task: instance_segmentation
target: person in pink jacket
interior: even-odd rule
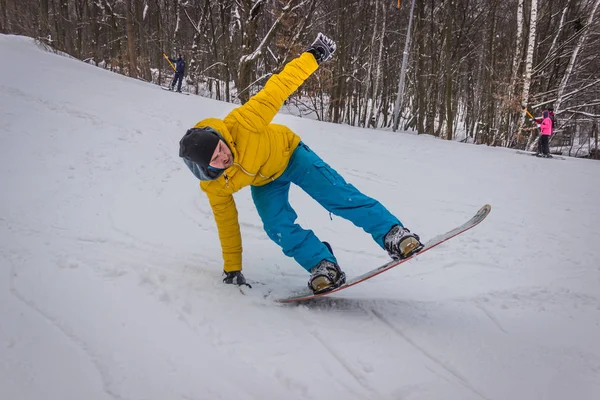
[[[542,157],[550,158],[551,156],[549,152],[549,141],[552,134],[553,126],[552,120],[550,117],[548,110],[544,110],[543,114],[543,118],[539,126],[541,135],[538,144],[538,151],[537,156]]]

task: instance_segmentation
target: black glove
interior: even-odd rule
[[[234,284],[240,286],[244,285],[249,287],[251,289],[251,285],[247,284],[244,276],[241,271],[237,271],[229,272],[224,271],[225,277],[223,280],[224,283],[229,284]]]
[[[320,32],[317,37],[310,47],[306,51],[311,53],[319,64],[328,60],[333,56],[333,54],[336,50],[336,43]]]

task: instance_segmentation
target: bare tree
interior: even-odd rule
[[[132,0],[127,0],[125,5],[126,23],[126,30],[128,50],[129,69],[129,76],[134,77],[138,77],[137,64],[137,56],[135,42],[135,31],[133,21],[134,16],[133,13]]]
[[[530,21],[528,44],[525,65],[525,71],[523,77],[523,88],[521,98],[521,104],[525,105],[529,105],[529,96],[531,84],[531,78],[533,66],[533,61],[536,39],[537,17],[537,4],[538,0],[531,0]],[[521,115],[520,128],[524,126],[526,114],[526,109],[522,110]]]
[[[558,88],[557,98],[555,106],[558,113],[562,104],[565,89],[571,75],[576,62],[577,57],[588,36],[592,23],[595,14],[600,4],[600,0],[595,0],[591,11],[589,14],[588,19],[586,25],[583,29],[581,34],[569,61],[569,63]]]
[[[321,31],[336,40],[339,49],[332,61],[322,65],[291,99],[303,115],[311,114],[322,120],[355,125],[391,128],[411,129],[449,139],[523,148],[535,139],[536,125],[527,119],[522,104],[534,115],[553,104],[560,124],[551,143],[556,151],[572,149],[573,153],[588,154],[595,145],[600,103],[600,53],[600,21],[597,17],[600,0],[425,0],[396,7],[397,3],[381,0],[0,0],[0,31],[35,37],[54,48],[100,66],[161,84],[172,76],[171,68],[161,55],[182,52],[188,56],[184,90],[226,101],[243,102],[264,85],[265,80],[293,57],[305,50],[316,33]],[[393,117],[399,87],[403,88],[396,126]]]

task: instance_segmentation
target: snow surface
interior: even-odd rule
[[[379,399],[600,399],[600,163],[580,159],[550,160],[520,155],[510,150],[443,141],[432,137],[367,130],[280,115],[275,120],[288,125],[330,164],[363,191],[379,199],[425,240],[465,222],[485,202],[493,205],[492,213],[481,225],[417,259],[330,298],[301,305],[280,305],[272,301],[305,286],[308,274],[266,237],[247,188],[236,195],[244,241],[244,271],[254,287],[243,296],[238,288],[222,284],[220,247],[211,210],[195,179],[178,157],[178,141],[188,127],[208,116],[224,117],[234,105],[194,96],[184,96],[39,49],[31,39],[0,34],[0,400],[43,399]],[[386,262],[386,255],[363,231],[328,213],[296,187],[290,196],[301,223],[332,243],[343,268],[351,277]]]

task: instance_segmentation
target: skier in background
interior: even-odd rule
[[[556,120],[554,111],[553,107],[549,107],[548,109],[549,113],[549,116],[552,122],[552,125],[553,133],[556,127]]]
[[[172,59],[174,58],[167,57],[170,62],[175,64],[175,71],[173,79],[171,85],[169,86],[169,90],[174,90],[176,83],[177,85],[177,92],[181,92],[182,81],[184,76],[185,70],[185,56],[180,53],[177,59]]]
[[[540,137],[538,143],[538,151],[536,155],[539,157],[551,158],[549,150],[549,143],[550,137],[553,132],[553,121],[550,115],[550,111],[547,109],[543,111],[543,118],[535,120],[538,124],[540,131]]]
[[[233,193],[247,186],[251,186],[252,197],[268,236],[283,249],[284,254],[294,258],[310,275],[308,286],[315,293],[321,293],[335,289],[345,282],[345,276],[329,246],[317,238],[313,231],[304,229],[296,223],[297,215],[288,200],[291,183],[295,183],[330,212],[349,220],[366,231],[394,259],[406,258],[424,248],[418,236],[412,233],[378,201],[367,196],[350,184],[314,152],[288,127],[271,122],[286,99],[318,68],[319,64],[328,61],[336,50],[335,42],[319,32],[316,39],[304,53],[287,64],[282,71],[269,79],[264,88],[243,105],[233,110],[223,119],[210,118],[200,121],[184,135],[180,142],[179,154],[192,172],[200,181],[200,187],[207,194],[217,225],[224,262],[225,283],[247,285],[242,272],[242,240]]]

